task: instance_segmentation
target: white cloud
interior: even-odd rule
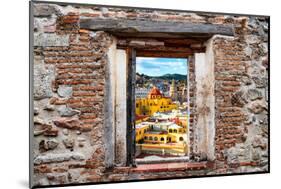
[[[187,59],[167,58],[157,58],[141,57],[137,57],[136,66],[137,72],[142,73],[149,75],[161,75],[169,73],[173,73],[186,74],[187,70]]]

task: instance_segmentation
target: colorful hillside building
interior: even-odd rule
[[[135,112],[136,110],[136,115],[146,115],[150,116],[154,114],[156,112],[164,112],[171,111],[178,108],[177,104],[173,103],[171,98],[167,97],[164,97],[164,96],[157,87],[154,86],[148,94],[146,98],[137,98],[136,101],[136,107]]]

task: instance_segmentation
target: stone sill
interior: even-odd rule
[[[140,158],[139,160],[137,157],[136,162],[138,165],[143,164],[155,164],[162,163],[160,164],[167,163],[174,163],[189,162],[189,157],[187,156],[183,156],[185,157],[170,157],[166,158],[152,159],[144,159]]]
[[[145,164],[137,165],[137,167],[118,167],[114,168],[114,172],[119,173],[138,173],[157,172],[178,171],[197,170],[202,170],[211,168],[215,165],[214,164],[213,162],[180,162],[176,163],[163,163]]]

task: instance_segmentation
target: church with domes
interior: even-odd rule
[[[171,98],[167,97],[164,97],[164,96],[157,87],[154,86],[148,94],[146,98],[137,98],[136,101],[136,115],[145,115],[150,116],[154,114],[156,112],[164,112],[171,111],[174,109],[178,109],[177,104],[173,103]]]

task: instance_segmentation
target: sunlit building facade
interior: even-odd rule
[[[173,110],[178,108],[178,105],[172,102],[172,99],[163,95],[158,88],[155,87],[154,86],[148,94],[146,98],[136,98],[136,107],[135,112],[136,110],[136,115],[147,115],[151,116],[152,115],[156,112],[165,112]]]

